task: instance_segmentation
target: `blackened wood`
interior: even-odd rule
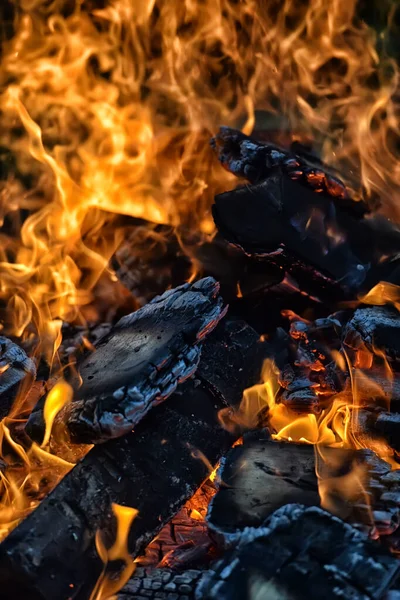
[[[259,598],[286,598],[294,600],[319,600],[323,598],[336,599],[351,598],[355,600],[380,600],[394,584],[400,572],[400,564],[397,559],[363,534],[341,520],[316,507],[307,508],[298,504],[291,504],[278,510],[258,529],[250,528],[244,531],[238,541],[211,570],[204,574],[196,591],[196,600],[255,600]]]
[[[138,508],[139,516],[133,523],[128,545],[133,556],[137,556],[158,532],[195,492],[210,471],[201,457],[214,464],[232,443],[232,437],[218,425],[217,413],[226,403],[239,404],[244,389],[258,380],[262,360],[257,334],[243,322],[222,322],[204,345],[202,357],[195,379],[185,383],[169,401],[158,407],[143,420],[132,434],[95,447],[61,482],[36,510],[15,529],[0,546],[0,586],[4,600],[28,593],[30,600],[78,599],[86,600],[101,570],[101,562],[95,550],[94,537],[98,529],[109,531],[113,525],[111,502]]]
[[[4,418],[9,412],[13,403],[17,396],[22,384],[26,384],[27,389],[36,377],[36,366],[32,359],[28,358],[24,350],[6,337],[0,336],[0,418]]]
[[[221,294],[230,305],[236,300],[238,285],[243,296],[253,295],[281,281],[284,272],[272,265],[269,270],[244,255],[241,251],[226,243],[222,236],[216,235],[210,240],[205,236],[195,234],[186,229],[175,229],[165,226],[142,222],[129,230],[124,229],[124,240],[114,257],[112,263],[117,277],[142,305],[146,303],[165,290],[176,286],[189,279],[195,269],[207,276],[212,276],[221,284]]]
[[[292,146],[292,152],[270,143],[261,142],[234,129],[226,127],[221,127],[219,133],[211,142],[212,147],[216,150],[219,160],[230,171],[240,177],[244,177],[253,183],[266,179],[278,171],[283,172],[292,179],[309,188],[315,193],[332,197],[341,206],[359,217],[369,211],[363,202],[356,202],[350,199],[346,185],[316,157],[309,153],[304,152],[304,147],[297,147],[302,152],[296,152],[296,146]]]
[[[396,359],[400,359],[400,313],[396,308],[389,306],[372,306],[357,309],[352,317],[344,329],[344,342],[350,349],[357,350],[364,345],[372,352],[376,349],[385,353],[388,358]]]
[[[357,434],[365,441],[370,444],[380,440],[384,441],[395,451],[400,452],[400,413],[395,413],[388,412],[379,408],[372,407],[366,407],[359,410],[357,416]]]
[[[122,318],[97,345],[95,353],[91,353],[78,363],[77,367],[80,377],[75,385],[73,402],[67,405],[59,417],[66,423],[73,440],[78,443],[101,443],[129,432],[155,406],[168,398],[179,385],[196,371],[201,356],[201,343],[215,327],[227,311],[219,294],[219,285],[213,278],[206,278],[192,284],[185,284],[166,292],[135,312]],[[30,420],[38,419],[35,413]],[[28,421],[27,432],[30,426]]]
[[[209,479],[197,490],[193,497],[188,500],[182,508],[162,529],[154,540],[146,547],[144,555],[140,556],[138,560],[140,565],[154,568],[158,566],[176,568],[181,570],[194,567],[201,568],[205,565],[209,565],[213,556],[212,541],[209,535],[205,517],[209,503],[216,491],[215,486]]]
[[[221,487],[210,503],[207,517],[207,521],[212,532],[221,540],[221,536],[226,539],[245,527],[259,527],[271,513],[285,504],[297,502],[310,506],[320,504],[317,478],[315,472],[314,448],[310,445],[282,443],[265,440],[253,440],[230,450],[222,460],[217,479],[221,481]]]
[[[371,226],[372,220],[360,219],[346,212],[340,213],[336,208],[333,200],[314,193],[283,174],[277,174],[258,184],[244,187],[216,196],[213,214],[217,228],[227,241],[243,249],[246,254],[273,264],[279,265],[295,278],[302,290],[315,295],[331,293],[341,294],[352,293],[361,287],[372,264],[380,260],[385,245]],[[400,236],[393,250],[398,253]]]
[[[363,203],[351,200],[343,183],[319,165],[310,166],[308,160],[303,156],[287,153],[281,149],[267,144],[262,144],[237,131],[223,128],[213,142],[222,163],[235,174],[246,177],[253,185],[228,193],[217,196],[214,217],[218,228],[228,241],[239,246],[249,255],[260,256],[283,266],[302,282],[311,276],[307,271],[314,269],[313,278],[320,278],[320,286],[324,284],[321,275],[338,284],[343,291],[355,291],[367,280],[370,287],[379,281],[384,270],[374,268],[384,260],[389,266],[388,257],[395,257],[400,249],[400,232],[390,221],[377,214],[365,219],[367,208]],[[301,264],[296,264],[289,270],[290,263],[297,262]],[[366,278],[371,270],[372,277]]]
[[[125,587],[118,595],[118,600],[138,600],[151,599],[158,600],[194,600],[195,590],[203,571],[191,569],[181,573],[168,569],[158,569],[152,570],[139,567]]]
[[[290,319],[290,328],[289,332],[291,340],[288,346],[288,361],[280,370],[279,382],[282,388],[276,399],[292,410],[303,413],[318,413],[321,409],[320,402],[342,390],[343,386],[341,374],[335,363],[331,363],[331,350],[340,350],[341,338],[341,323],[336,315],[318,319],[313,322],[306,321],[290,311],[283,311],[284,315]]]
[[[245,527],[259,527],[272,512],[287,503],[298,502],[308,506],[320,506],[320,498],[316,468],[315,449],[312,445],[270,441],[260,433],[245,437],[244,445],[233,447],[222,460],[218,473],[221,488],[210,502],[207,519],[212,535],[222,544],[231,544]],[[324,487],[324,497],[341,517],[353,523],[363,524],[368,528],[375,527],[381,535],[387,535],[396,530],[399,524],[400,495],[394,488],[389,475],[391,466],[370,451],[333,448],[324,448],[318,463],[319,478],[327,483]],[[365,507],[365,493],[361,487],[350,502],[341,497],[341,478],[352,473],[355,468],[364,479],[363,484],[370,500],[370,508]],[[373,513],[374,522],[370,521]]]
[[[191,263],[190,256],[183,251],[180,242],[180,238],[173,228],[163,225],[157,225],[143,221],[127,230],[125,224],[124,240],[113,257],[112,264],[118,278],[140,303],[144,304],[153,299],[156,295],[161,294],[167,289],[175,287],[190,278],[191,270]],[[201,241],[192,236],[188,243],[190,247],[197,246]]]

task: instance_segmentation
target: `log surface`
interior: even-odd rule
[[[218,425],[217,412],[228,403],[239,404],[244,389],[258,380],[262,358],[257,334],[242,321],[224,321],[204,344],[202,358],[195,378],[186,382],[170,400],[157,408],[129,435],[97,446],[67,475],[50,495],[44,499],[38,508],[15,529],[0,546],[0,584],[3,600],[13,599],[28,592],[30,600],[65,600],[69,598],[86,600],[103,567],[95,549],[94,538],[97,530],[109,531],[112,542],[114,529],[111,506],[112,502],[137,508],[140,514],[133,523],[129,539],[129,547],[133,556],[139,555],[150,541],[194,493],[209,473],[209,467],[199,458],[204,455],[211,464],[215,464],[232,443],[232,437]]]
[[[259,598],[268,598],[300,600],[319,600],[323,598],[336,599],[351,598],[355,600],[379,600],[393,585],[400,572],[400,564],[397,558],[351,526],[317,507],[306,507],[292,503],[278,510],[259,529],[249,528],[244,531],[235,547],[226,553],[221,561],[217,562],[210,571],[205,573],[196,591],[196,600],[255,600]]]
[[[24,381],[28,385],[33,382],[36,376],[36,366],[32,359],[30,359],[22,348],[4,336],[0,336],[0,418],[4,418],[8,414],[13,403],[16,398],[21,385]]]

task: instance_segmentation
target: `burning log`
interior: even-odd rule
[[[0,336],[0,418],[4,418],[8,414],[22,383],[28,385],[33,382],[36,376],[36,367],[34,362],[26,355],[25,351],[6,337]]]
[[[284,365],[280,365],[280,373],[279,382],[282,388],[277,398],[278,402],[299,413],[320,413],[320,399],[328,398],[342,389],[343,385],[335,364],[331,362],[331,351],[340,349],[340,336],[342,325],[336,315],[318,319],[313,322],[306,321],[290,311],[283,311],[284,315],[290,319],[290,338],[288,335],[288,355]]]
[[[312,171],[305,177],[306,167],[295,158],[287,159],[286,155],[274,148],[260,144],[238,132],[229,131],[216,139],[220,159],[232,172],[246,177],[256,183],[216,196],[213,214],[217,228],[227,241],[239,247],[248,255],[282,267],[298,282],[300,289],[314,295],[350,295],[359,290],[366,281],[371,266],[380,263],[387,255],[394,256],[400,247],[400,233],[391,223],[376,215],[368,219],[364,218],[366,210],[362,203],[351,201],[338,183],[333,186],[333,181],[326,175]],[[284,166],[296,161],[295,170]],[[374,283],[368,280],[369,287]]]
[[[189,279],[193,272],[194,266],[204,274],[213,277],[219,281],[223,297],[231,305],[237,298],[238,285],[243,296],[252,296],[283,280],[283,271],[273,266],[267,271],[264,265],[260,265],[247,257],[239,249],[227,245],[224,239],[217,234],[211,241],[186,229],[172,230],[171,227],[142,222],[134,227],[128,232],[124,231],[124,241],[113,257],[112,263],[117,277],[141,304],[145,304],[166,289],[172,288]]]
[[[141,566],[154,568],[158,566],[176,568],[180,570],[194,566],[198,568],[208,565],[213,557],[212,542],[209,536],[205,517],[209,503],[216,491],[216,487],[209,479],[199,488],[192,498],[187,501],[184,506],[165,526],[151,543],[146,547],[145,554],[138,559]]]
[[[215,539],[226,545],[232,544],[246,527],[259,527],[272,512],[286,504],[297,502],[307,506],[321,506],[320,491],[324,489],[324,502],[343,518],[354,523],[363,523],[371,527],[370,512],[375,516],[374,525],[383,536],[398,528],[400,512],[400,493],[395,496],[390,479],[385,479],[390,473],[390,465],[369,451],[323,447],[323,460],[318,460],[319,483],[316,473],[315,451],[313,445],[270,441],[261,434],[246,437],[243,445],[234,447],[221,462],[218,474],[220,489],[211,501],[207,518],[208,525]],[[350,479],[355,469],[371,499],[371,510],[366,513],[364,489],[356,486],[351,499],[342,497],[344,477]],[[388,529],[387,520],[389,514],[392,530]],[[393,492],[390,497],[386,496],[389,491]]]
[[[94,354],[87,355],[77,366],[82,379],[75,386],[73,402],[65,408],[60,418],[65,421],[74,441],[78,443],[100,443],[127,433],[155,406],[169,397],[179,385],[196,371],[200,358],[201,351],[200,344],[215,327],[226,312],[222,299],[218,296],[219,286],[211,277],[192,284],[186,284],[166,292],[135,312],[122,318],[99,343]],[[27,431],[34,428],[41,415],[36,413],[31,418]]]
[[[332,197],[357,215],[362,216],[368,212],[368,207],[362,202],[355,202],[351,200],[345,184],[324,165],[319,159],[308,152],[289,152],[276,145],[260,142],[244,134],[240,131],[227,127],[221,127],[217,136],[210,142],[216,152],[221,163],[231,172],[239,177],[243,177],[254,183],[267,179],[277,172],[282,172],[288,175],[292,180],[297,181],[314,192]],[[295,149],[303,150],[298,144]]]
[[[211,501],[207,517],[209,528],[219,541],[227,540],[245,527],[259,527],[271,513],[285,504],[292,503],[297,501],[308,506],[319,505],[318,483],[315,471],[314,450],[312,446],[304,444],[289,444],[257,439],[235,447],[223,458],[217,476],[221,484],[220,489]]]
[[[233,438],[218,425],[217,412],[226,404],[239,404],[244,389],[258,380],[262,358],[258,335],[250,328],[239,321],[224,321],[204,344],[201,360],[195,378],[183,384],[170,400],[152,411],[131,434],[95,447],[87,455],[42,502],[37,509],[12,532],[0,546],[0,584],[4,600],[26,595],[35,600],[52,600],[59,598],[86,599],[101,571],[102,563],[96,552],[94,538],[97,530],[112,531],[111,506],[113,502],[134,507],[140,512],[133,523],[129,538],[129,551],[136,557],[158,532],[193,494],[208,474],[210,463],[214,464],[231,445]]]
[[[376,600],[383,597],[393,585],[400,572],[400,564],[397,559],[363,534],[339,519],[316,507],[307,508],[298,504],[289,504],[273,513],[260,529],[247,528],[239,536],[232,548],[203,577],[196,591],[196,599],[201,600],[255,600],[259,598],[282,598],[301,600],[327,598],[334,599],[351,598],[355,600]]]

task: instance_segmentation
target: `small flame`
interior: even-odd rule
[[[101,531],[96,532],[96,548],[99,555],[104,564],[103,570],[90,597],[90,600],[110,600],[127,582],[135,571],[135,563],[129,554],[128,545],[128,536],[133,520],[138,516],[138,510],[113,503],[112,509],[117,521],[117,532],[115,541],[112,547],[107,549],[102,540]],[[124,568],[117,573],[114,577],[107,573],[107,567],[111,561],[124,561]]]
[[[378,305],[392,304],[395,307],[400,311],[400,286],[387,282],[382,281],[375,286],[364,296],[360,297],[360,301],[365,304]]]
[[[46,427],[45,428],[45,435],[41,446],[45,448],[49,442],[54,421],[57,415],[65,405],[72,401],[73,395],[73,387],[63,379],[61,380],[57,382],[47,396],[44,407],[43,413]]]

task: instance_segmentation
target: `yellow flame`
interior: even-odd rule
[[[394,306],[400,311],[400,286],[387,282],[382,281],[375,286],[364,296],[360,297],[360,301],[365,304],[378,305],[392,304]]]
[[[46,447],[49,442],[54,421],[57,415],[66,404],[72,401],[73,395],[73,389],[69,383],[62,379],[57,382],[47,396],[44,407],[43,413],[46,427],[45,428],[45,435],[42,443],[42,447]]]
[[[135,569],[135,564],[129,553],[128,546],[128,536],[133,520],[138,516],[138,510],[113,503],[112,509],[117,521],[117,532],[115,541],[112,547],[107,549],[102,540],[100,530],[96,534],[96,548],[99,555],[104,564],[103,572],[99,578],[90,597],[90,600],[110,600],[127,582],[132,575]],[[116,561],[120,560],[125,563],[124,568],[118,573],[118,577],[112,579],[107,573],[107,566],[110,561]]]

